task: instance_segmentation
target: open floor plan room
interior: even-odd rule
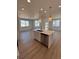
[[[17,41],[17,59],[61,59],[61,0],[17,0],[17,4],[18,2],[17,7],[18,7],[17,10],[17,35],[18,36]]]
[[[60,36],[60,32],[55,32],[53,35],[54,42],[50,48],[49,49],[41,44],[37,41],[32,39],[32,32],[30,31],[23,31],[25,32],[21,32],[21,39],[19,45],[19,50],[20,54],[19,59],[60,59],[61,57],[60,58],[61,54],[61,49],[60,51],[61,45],[61,43],[60,40],[61,42],[60,38],[61,40]],[[26,40],[26,38],[27,38],[27,39]]]

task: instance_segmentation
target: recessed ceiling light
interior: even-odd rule
[[[31,0],[27,0],[28,3],[31,3]]]
[[[23,10],[24,10],[24,8],[20,9]]]
[[[43,11],[43,8],[39,9],[42,11]]]
[[[59,9],[61,6],[62,5],[59,5]]]

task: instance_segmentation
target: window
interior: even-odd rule
[[[40,24],[39,20],[36,20],[35,23],[35,27],[39,27],[40,25]]]
[[[45,29],[47,30],[48,29],[48,25],[49,25],[47,21],[45,24]]]
[[[21,20],[21,27],[28,27],[29,25],[29,21],[25,20]]]
[[[59,27],[60,25],[60,20],[53,20],[53,26],[55,27]]]
[[[25,21],[26,26],[29,26],[29,21]]]

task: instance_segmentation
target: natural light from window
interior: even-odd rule
[[[53,27],[59,27],[60,25],[60,20],[53,20]]]
[[[21,27],[28,27],[29,25],[29,21],[25,20],[21,20],[20,23],[21,23]]]
[[[48,26],[49,28],[48,24],[49,25],[47,21],[45,24],[45,30],[48,30]]]
[[[39,20],[35,20],[35,27],[39,27],[40,25],[40,24]]]

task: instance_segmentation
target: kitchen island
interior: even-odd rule
[[[44,30],[36,29],[34,31],[34,39],[38,41],[48,48],[50,48],[53,42],[53,35],[54,31],[46,30],[42,29]]]

